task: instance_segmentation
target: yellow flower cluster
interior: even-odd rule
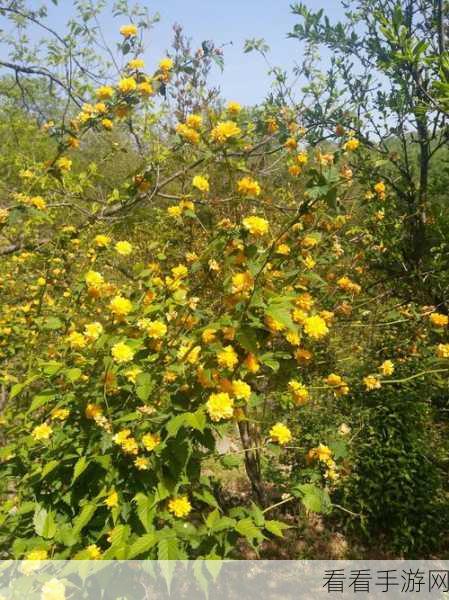
[[[259,196],[261,192],[261,188],[258,182],[250,177],[244,177],[237,182],[237,190],[239,194],[245,197],[255,197]]]
[[[186,495],[182,495],[184,496],[179,496],[171,499],[168,504],[168,509],[175,517],[179,518],[183,518],[188,516],[192,509],[191,503]]]
[[[337,280],[337,285],[343,290],[356,295],[360,293],[361,291],[361,287],[360,285],[353,282],[349,277],[345,276],[343,276]]]
[[[272,426],[269,432],[270,437],[273,441],[278,443],[280,445],[284,445],[290,442],[292,438],[291,432],[287,426],[279,422]]]
[[[217,354],[217,361],[220,366],[231,370],[235,367],[238,362],[238,357],[234,349],[230,344],[221,350]]]
[[[133,349],[124,342],[117,342],[112,348],[111,353],[116,363],[120,364],[132,361],[135,353]]]
[[[192,186],[194,187],[203,193],[208,193],[210,188],[209,183],[206,177],[200,175],[196,175],[195,177],[194,175],[192,182]]]
[[[238,137],[241,133],[241,129],[232,121],[224,121],[218,123],[212,130],[210,136],[213,142],[222,144],[233,138]]]
[[[429,317],[432,324],[436,327],[445,327],[447,326],[449,322],[449,318],[447,315],[436,312],[434,312]]]
[[[336,396],[341,396],[349,394],[349,387],[345,381],[340,377],[342,376],[332,373],[324,380],[333,390]]]
[[[260,217],[256,216],[251,216],[243,219],[242,223],[243,223],[244,228],[248,230],[251,234],[257,237],[263,236],[268,233],[269,229],[269,223],[264,219]]]
[[[232,418],[234,409],[234,400],[225,392],[211,394],[206,404],[206,409],[209,416],[212,421],[217,422],[221,420]]]
[[[318,315],[313,315],[315,316],[307,317],[304,321],[304,330],[307,335],[312,338],[317,340],[322,338],[328,334],[329,332],[326,322],[322,317]]]
[[[292,380],[288,382],[288,387],[292,395],[294,400],[297,405],[302,405],[307,403],[309,399],[309,393],[306,387],[301,383],[296,380]]]

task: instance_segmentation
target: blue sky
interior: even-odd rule
[[[217,72],[213,80],[220,85],[224,97],[248,104],[256,103],[264,99],[271,80],[267,74],[267,67],[262,58],[254,53],[243,54],[243,45],[246,38],[265,38],[271,49],[270,60],[275,65],[290,69],[300,60],[301,47],[297,40],[287,39],[286,34],[291,31],[296,19],[291,13],[289,0],[145,0],[151,13],[159,12],[161,19],[150,34],[150,43],[145,57],[149,66],[156,63],[171,39],[171,27],[176,21],[184,26],[185,30],[193,39],[194,47],[206,39],[212,39],[217,45],[233,42],[225,48],[225,69],[223,74]],[[70,0],[60,0],[58,9],[51,8],[49,22],[54,27],[60,29],[74,5]],[[324,8],[331,20],[343,15],[339,0],[304,0],[313,9]],[[107,10],[102,23],[109,42],[119,38],[118,28],[122,21],[113,19]],[[39,6],[40,2],[31,0],[29,4]]]

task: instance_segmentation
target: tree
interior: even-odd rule
[[[314,107],[303,115],[304,120],[311,125],[315,134],[313,139],[318,139],[341,127],[349,131],[371,150],[371,158],[358,164],[360,176],[364,178],[369,174],[386,179],[397,199],[399,212],[405,212],[405,221],[408,234],[403,250],[406,268],[422,266],[428,256],[429,186],[429,173],[432,163],[447,144],[447,111],[433,98],[434,84],[447,58],[446,46],[448,19],[447,4],[440,0],[409,0],[402,2],[387,0],[342,0],[342,5],[346,10],[344,21],[332,25],[323,10],[312,12],[302,3],[293,4],[293,13],[301,18],[302,22],[296,24],[290,36],[306,43],[310,47],[325,46],[331,53],[329,71],[318,81],[316,71],[308,66],[305,74],[313,80],[306,90],[315,100]]]

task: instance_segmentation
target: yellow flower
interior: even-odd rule
[[[160,70],[165,71],[169,71],[173,68],[174,64],[173,60],[167,57],[160,60],[159,65]]]
[[[193,144],[197,144],[200,140],[200,136],[198,132],[194,129],[185,124],[179,123],[176,127],[176,132],[184,139],[189,142]]]
[[[132,303],[127,299],[117,294],[111,301],[109,305],[109,308],[114,315],[119,316],[125,316],[131,312],[132,308]]]
[[[149,321],[146,327],[146,331],[149,337],[153,339],[159,339],[165,336],[167,332],[167,328],[166,324],[159,320]]]
[[[220,122],[212,129],[211,134],[211,141],[218,143],[224,143],[230,139],[237,136],[241,134],[241,129],[232,121],[223,121],[225,122]]]
[[[238,362],[238,357],[233,347],[229,345],[220,350],[217,354],[217,358],[218,364],[222,367],[232,370]]]
[[[338,396],[347,395],[349,392],[349,388],[347,384],[343,381],[342,377],[336,374],[332,373],[325,379],[327,384],[333,388],[334,393]]]
[[[238,399],[248,400],[250,398],[252,391],[250,386],[245,382],[241,380],[233,380],[232,383],[232,391],[235,397]]]
[[[51,414],[52,419],[62,420],[61,421],[65,420],[69,416],[70,412],[68,409],[60,408],[58,409],[54,409]]]
[[[344,151],[352,152],[356,150],[357,150],[360,145],[360,144],[359,140],[351,138],[343,146]]]
[[[379,367],[379,369],[384,376],[389,376],[393,374],[395,368],[393,362],[390,360],[385,360]]]
[[[114,91],[112,87],[108,86],[102,86],[96,90],[96,95],[98,99],[102,100],[106,100],[112,98]]]
[[[65,590],[65,586],[63,582],[56,579],[55,577],[44,583],[42,587],[41,596],[41,600],[66,600]]]
[[[97,289],[102,286],[104,282],[104,278],[103,277],[99,272],[92,271],[88,271],[85,276],[85,281],[88,287],[91,288]]]
[[[40,425],[39,425],[34,428],[32,432],[32,436],[35,440],[39,441],[40,440],[48,440],[54,431],[52,429],[48,424],[44,423]]]
[[[180,217],[182,214],[182,208],[179,206],[171,206],[167,208],[167,210],[168,214],[173,217]]]
[[[113,436],[113,440],[115,444],[122,445],[125,441],[125,440],[129,438],[131,431],[130,429],[125,429],[120,431]]]
[[[72,331],[67,338],[67,341],[72,349],[81,349],[86,347],[87,343],[87,341],[83,334],[76,331]]]
[[[97,247],[102,248],[106,247],[110,244],[111,240],[111,238],[105,235],[101,234],[99,234],[94,238],[94,242]]]
[[[70,171],[72,164],[72,160],[66,157],[60,157],[56,162],[57,167],[62,171]]]
[[[135,384],[136,383],[137,377],[142,371],[138,366],[133,366],[125,371],[124,374],[128,381]]]
[[[283,256],[287,256],[289,255],[291,251],[290,247],[286,244],[279,244],[276,248],[276,253],[281,255]]]
[[[183,518],[189,515],[192,509],[191,503],[186,495],[182,495],[184,496],[179,496],[170,500],[168,506],[168,510],[178,518]]]
[[[199,129],[201,126],[202,122],[202,118],[200,115],[192,114],[188,115],[185,122],[187,126],[193,129]]]
[[[118,254],[125,256],[127,256],[131,254],[133,250],[133,246],[127,241],[118,241],[115,245],[115,249]]]
[[[110,492],[104,502],[107,507],[109,508],[113,508],[118,506],[118,495],[116,491],[115,490],[111,492]]]
[[[89,557],[89,560],[96,560],[100,558],[101,556],[101,551],[99,547],[95,544],[90,544],[92,545],[87,546],[86,551]]]
[[[207,344],[215,341],[216,339],[216,329],[210,328],[208,328],[203,331],[202,335],[202,339],[205,344]]]
[[[371,390],[378,389],[381,387],[381,383],[377,376],[371,375],[369,375],[363,378],[363,382],[366,388],[366,390],[370,391]]]
[[[119,82],[118,87],[121,92],[125,94],[136,90],[137,86],[135,79],[131,77],[126,77],[128,78],[122,78]]]
[[[446,327],[448,324],[449,320],[448,316],[437,312],[430,314],[430,320],[433,325],[437,327]]]
[[[252,290],[254,283],[254,279],[252,275],[249,271],[237,273],[232,276],[232,285],[231,289],[232,293],[237,294],[247,292]]]
[[[84,330],[84,334],[89,340],[94,341],[96,340],[102,335],[103,331],[103,327],[101,323],[97,322],[93,322],[93,323],[86,324]]]
[[[137,27],[133,24],[129,24],[127,25],[123,25],[120,29],[120,33],[123,37],[127,38],[136,36],[138,31]]]
[[[318,447],[314,449],[314,453],[318,460],[322,462],[326,462],[327,463],[332,456],[332,453],[331,449],[327,446],[320,443]]]
[[[288,170],[289,174],[295,177],[299,176],[301,174],[301,170],[300,166],[293,164],[288,167]]]
[[[157,434],[147,433],[149,434],[145,434],[142,438],[142,443],[146,450],[149,451],[153,451],[159,444],[161,440],[160,436]]]
[[[314,339],[319,339],[327,335],[329,331],[325,321],[321,316],[315,315],[316,316],[307,317],[304,322],[304,330],[306,334],[310,337]]]
[[[296,162],[300,165],[304,165],[308,163],[309,158],[307,152],[303,151],[300,151],[295,158]]]
[[[145,81],[139,83],[137,87],[139,92],[143,96],[149,96],[153,94],[154,92],[153,86],[149,82]]]
[[[103,412],[101,407],[98,405],[89,403],[86,408],[85,413],[85,415],[87,419],[94,419],[101,416]]]
[[[212,421],[217,422],[223,419],[228,419],[232,418],[234,405],[233,399],[231,399],[228,393],[222,392],[220,393],[215,393],[210,395],[206,405],[207,412],[209,416]]]
[[[7,220],[9,215],[9,211],[8,209],[0,208],[0,224],[5,223]]]
[[[138,451],[138,446],[136,440],[132,437],[128,437],[122,442],[121,447],[123,451],[127,454],[137,455]]]
[[[239,114],[242,108],[240,104],[234,101],[229,101],[226,106],[226,109],[228,113],[232,115],[236,115]]]
[[[384,196],[386,191],[386,187],[384,182],[380,181],[374,185],[374,189],[377,194],[382,197],[383,196]]]
[[[27,553],[26,557],[24,558],[27,560],[45,560],[48,558],[48,554],[47,550],[40,549],[36,549]]]
[[[143,69],[145,66],[144,60],[139,58],[135,58],[128,62],[128,68],[134,70]]]
[[[261,188],[258,182],[250,177],[244,177],[237,182],[237,189],[238,193],[245,197],[255,197],[259,196],[261,192]]]
[[[255,216],[251,216],[243,219],[243,225],[252,235],[259,236],[265,235],[269,230],[269,223],[264,219],[260,217]]]
[[[113,122],[111,119],[105,118],[101,120],[101,124],[105,130],[111,130],[113,127]]]
[[[439,344],[436,352],[438,357],[441,358],[449,358],[449,344]]]
[[[289,389],[293,396],[294,400],[296,404],[301,405],[305,404],[309,399],[309,393],[306,387],[301,383],[296,380],[291,380],[288,384]]]
[[[295,300],[295,304],[301,309],[305,311],[309,311],[313,306],[314,304],[314,300],[312,296],[308,293],[307,292],[302,294]]]
[[[134,460],[134,464],[138,470],[148,470],[150,465],[150,460],[146,457],[138,457]]]
[[[177,279],[181,279],[187,277],[188,273],[188,268],[184,265],[182,263],[171,269],[171,273],[172,273],[174,278]]]
[[[284,445],[291,441],[292,435],[288,427],[283,424],[278,422],[271,428],[269,434],[272,440],[276,442],[281,445]]]
[[[249,353],[245,359],[244,364],[247,369],[252,373],[257,373],[260,369],[260,365],[255,355],[251,353]]]
[[[42,286],[40,287],[44,287],[46,285],[46,281],[45,278],[41,277],[39,277],[37,281],[37,285]]]
[[[195,177],[194,175],[192,182],[192,186],[196,188],[202,192],[205,193],[209,192],[210,187],[209,184],[208,180],[204,177],[200,175],[196,175]]]
[[[122,342],[117,342],[112,348],[111,353],[115,361],[119,364],[130,362],[133,358],[135,353],[132,348],[129,347],[126,343]]]

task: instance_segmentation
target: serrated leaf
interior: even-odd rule
[[[47,539],[52,539],[56,532],[56,524],[53,517],[52,513],[47,511],[43,506],[37,505],[33,519],[33,523],[36,534]]]
[[[157,543],[159,538],[157,532],[149,532],[138,538],[131,546],[128,553],[128,559],[132,559],[145,553],[152,549]]]
[[[136,393],[139,399],[146,403],[151,393],[154,388],[154,382],[149,373],[140,373],[136,379]]]
[[[289,528],[287,527],[289,526],[282,522],[274,520],[269,520],[265,521],[265,529],[274,535],[278,537],[283,537],[283,530]]]
[[[88,465],[88,461],[85,456],[83,456],[79,458],[75,464],[72,479],[72,485],[76,480],[86,469]]]
[[[137,506],[136,510],[139,518],[145,530],[145,531],[149,532],[151,530],[155,514],[155,499],[154,495],[146,495],[140,492],[133,498]]]
[[[89,503],[84,505],[80,513],[75,519],[73,523],[73,531],[74,535],[78,535],[81,531],[89,522],[93,516],[96,510],[97,506],[93,503]]]
[[[246,518],[238,521],[235,526],[235,530],[244,537],[250,542],[254,540],[259,540],[264,538],[261,532],[256,526],[251,518]]]

